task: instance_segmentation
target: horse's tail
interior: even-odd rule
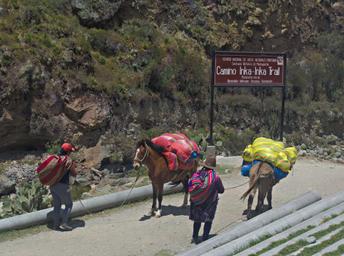
[[[245,200],[246,198],[256,186],[258,181],[260,177],[260,169],[263,164],[263,162],[260,162],[258,166],[258,167],[257,171],[256,176],[249,188],[241,197],[240,199]]]

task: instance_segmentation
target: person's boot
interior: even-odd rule
[[[201,228],[201,222],[194,222],[193,227],[193,231],[191,243],[198,244],[200,242],[198,237],[200,226]]]
[[[202,241],[207,241],[205,240],[209,239],[209,235],[212,224],[212,222],[205,222],[203,235],[202,237]]]
[[[198,244],[199,242],[199,238],[197,237],[192,237],[191,242],[191,244]]]

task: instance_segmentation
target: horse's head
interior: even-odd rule
[[[147,158],[149,154],[149,150],[147,148],[146,140],[142,140],[137,143],[135,155],[133,162],[133,166],[136,171],[139,167],[141,167],[144,162]]]

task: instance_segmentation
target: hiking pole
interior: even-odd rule
[[[249,183],[249,181],[248,181],[244,183],[242,183],[242,184],[230,187],[225,187],[225,190],[234,189],[245,185]]]

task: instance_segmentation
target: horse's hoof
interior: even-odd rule
[[[255,214],[258,215],[264,212],[264,209],[260,208],[261,209],[255,209]]]
[[[155,212],[155,210],[151,209],[153,210],[150,210],[147,214],[147,216],[154,216]]]
[[[155,216],[156,218],[160,218],[161,216],[161,210],[159,210],[155,212]]]
[[[252,212],[248,212],[250,213],[247,213],[246,218],[247,216],[247,220],[248,220],[254,217],[254,214]]]
[[[243,211],[242,215],[247,215],[248,210],[247,209]]]

